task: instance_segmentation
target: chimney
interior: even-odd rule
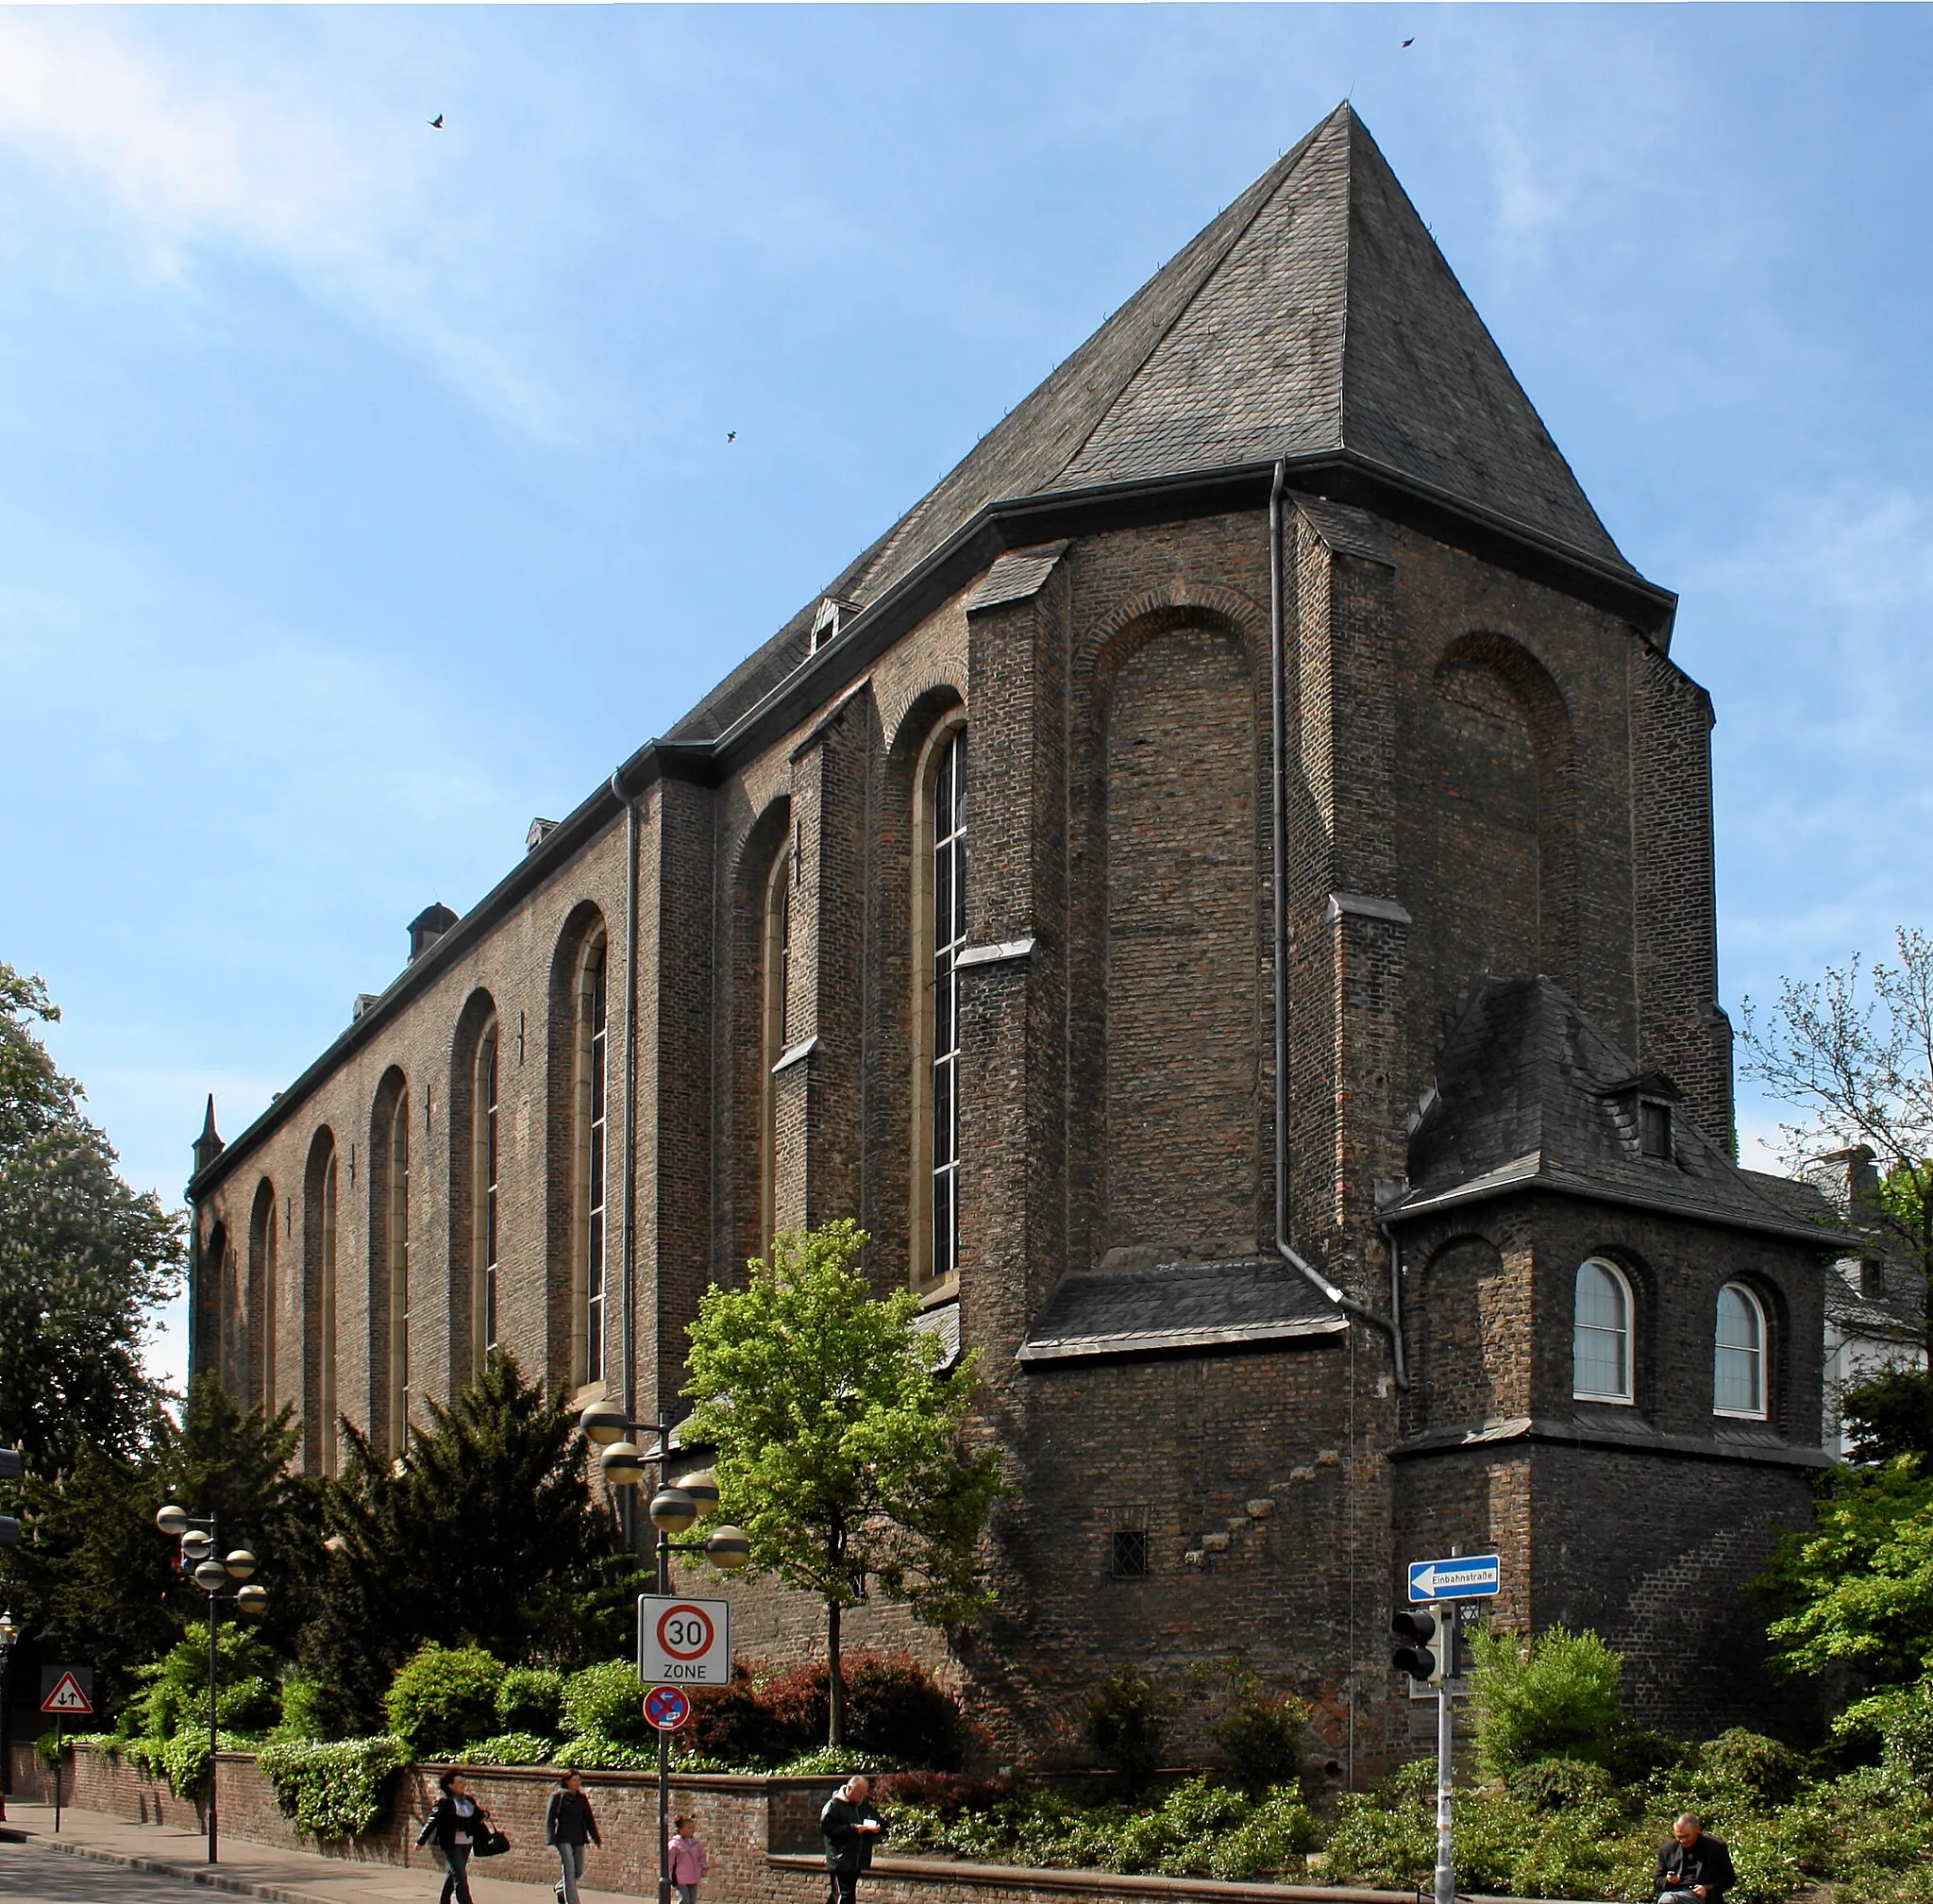
[[[527,833],[526,843],[527,853],[534,851],[556,828],[558,824],[556,820],[540,817],[532,819]]]
[[[409,924],[410,962],[413,963],[458,922],[460,917],[446,906],[438,901],[423,911]]]

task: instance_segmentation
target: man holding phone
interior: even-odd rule
[[[863,1776],[853,1776],[829,1799],[821,1813],[821,1828],[830,1879],[828,1904],[854,1904],[858,1877],[870,1867],[874,1845],[885,1828],[869,1804],[869,1781]]]

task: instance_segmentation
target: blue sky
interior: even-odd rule
[[[434,898],[464,909],[518,858],[529,817],[563,813],[817,589],[1260,170],[1346,94],[1355,101],[1627,556],[1683,598],[1674,655],[1714,692],[1723,986],[1728,1005],[1929,918],[1925,871],[1933,770],[1923,730],[1933,689],[1933,463],[1926,315],[1933,288],[1933,11],[1918,8],[1384,6],[0,10],[0,957],[44,975],[67,1014],[52,1039],[140,1182],[176,1198],[207,1090],[232,1135],[402,963],[405,921]]]

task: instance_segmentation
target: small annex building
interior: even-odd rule
[[[1408,1559],[1496,1548],[1505,1624],[1592,1626],[1624,1652],[1639,1715],[1691,1733],[1765,1718],[1741,1590],[1821,1466],[1822,1198],[1734,1164],[1730,1028],[1717,1000],[1707,697],[1670,658],[1674,598],[1623,559],[1358,117],[1343,105],[1268,171],[890,529],[664,737],[642,748],[459,918],[438,907],[411,923],[411,962],[239,1138],[195,1145],[193,1364],[302,1419],[304,1462],[332,1468],[343,1416],[392,1449],[424,1401],[464,1382],[495,1343],[572,1392],[678,1415],[685,1328],[708,1282],[731,1282],[775,1230],[856,1216],[879,1286],[911,1286],[949,1341],[982,1354],[983,1419],[1014,1462],[991,1542],[995,1611],[951,1642],[870,1606],[848,1621],[853,1639],[917,1647],[953,1682],[1001,1762],[1066,1754],[1095,1681],[1124,1662],[1163,1675],[1237,1655],[1266,1681],[1317,1699],[1336,1760],[1363,1768],[1412,1750],[1408,1688],[1388,1667],[1387,1620]],[[807,1651],[816,1609],[734,1587],[748,1655]]]

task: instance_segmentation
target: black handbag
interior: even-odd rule
[[[473,1855],[480,1860],[502,1855],[511,1849],[511,1842],[506,1834],[493,1828],[484,1832],[476,1844]]]

